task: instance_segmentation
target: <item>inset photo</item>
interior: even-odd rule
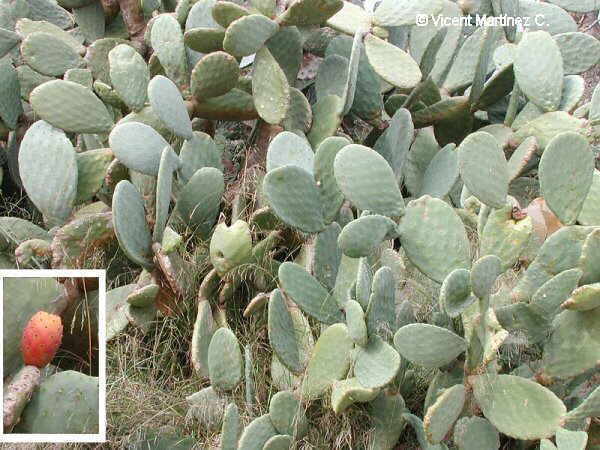
[[[2,442],[101,442],[105,440],[106,428],[105,395],[105,278],[104,271],[80,270],[0,270],[2,308],[3,400],[3,429]]]

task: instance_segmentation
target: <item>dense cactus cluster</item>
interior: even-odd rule
[[[540,449],[582,449],[600,446],[600,371],[600,173],[595,167],[600,120],[600,88],[586,101],[582,74],[600,62],[600,42],[579,30],[571,14],[599,11],[598,0],[478,0],[385,0],[360,4],[339,0],[245,1],[189,0],[114,1],[102,0],[0,0],[0,139],[12,185],[22,187],[42,218],[35,223],[16,217],[0,217],[3,266],[77,268],[99,265],[95,254],[118,246],[129,262],[111,270],[113,277],[136,268],[136,280],[107,292],[107,340],[117,338],[130,325],[146,330],[186,302],[198,308],[189,354],[195,375],[211,385],[188,397],[189,415],[205,429],[221,430],[221,449],[302,448],[312,421],[307,406],[318,401],[340,415],[352,408],[366,408],[374,430],[364,448],[394,449],[409,425],[423,449],[498,449],[505,440],[518,449],[533,441]],[[253,402],[252,352],[241,347],[230,315],[263,317],[270,345],[272,394],[261,415],[246,423],[230,393],[243,383],[249,403]],[[250,164],[231,174],[223,163],[223,136],[214,136],[216,121],[252,123],[260,142],[245,155]],[[422,370],[433,372],[420,417],[412,413],[404,400]],[[424,318],[415,313],[410,284],[427,284],[433,313]],[[519,17],[521,24],[467,26],[467,15]],[[516,346],[536,355],[521,364],[509,357]],[[244,307],[230,307],[242,295]]]

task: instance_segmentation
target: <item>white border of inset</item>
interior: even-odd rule
[[[53,278],[62,277],[76,278],[87,277],[95,277],[99,279],[99,305],[98,324],[99,364],[99,434],[16,434],[10,433],[4,434],[0,428],[0,443],[17,443],[44,442],[50,443],[85,442],[95,443],[106,442],[106,319],[105,315],[106,309],[106,270],[62,270],[12,269],[8,270],[0,269],[0,335],[3,335],[3,278],[34,278],[49,277]],[[0,363],[0,374],[4,380],[3,359]],[[0,353],[3,353],[3,342],[0,342]]]

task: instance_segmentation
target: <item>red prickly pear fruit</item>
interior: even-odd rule
[[[61,344],[63,332],[62,322],[60,316],[41,311],[39,311],[31,318],[24,329],[21,344],[21,349],[24,361],[26,365],[32,365],[41,368],[47,365],[54,357]]]

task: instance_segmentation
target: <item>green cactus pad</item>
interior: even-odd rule
[[[568,11],[575,12],[583,13],[590,12],[600,9],[600,2],[597,0],[550,0],[549,2],[562,8]],[[560,444],[558,448],[561,448]]]
[[[575,409],[571,410],[567,415],[567,420],[576,420],[587,417],[597,417],[600,413],[600,387],[597,387],[584,399],[582,403],[578,405]]]
[[[127,297],[127,302],[131,305],[138,308],[143,308],[148,306],[154,303],[159,292],[160,288],[157,284],[150,284],[148,285],[137,289],[130,293]]]
[[[477,64],[475,69],[473,81],[469,93],[469,102],[475,105],[479,103],[484,90],[484,86],[490,66],[492,62],[492,55],[495,49],[499,35],[496,27],[486,27],[483,33],[482,41],[477,60]],[[498,100],[510,92],[514,81],[505,88],[504,95],[499,95]],[[509,75],[512,71],[509,67],[506,71]],[[493,77],[488,83],[492,83]],[[512,77],[514,80],[514,73]]]
[[[587,311],[596,308],[600,306],[600,283],[594,283],[592,284],[584,285],[579,287],[572,292],[571,297],[566,300],[561,306],[564,309],[580,311]]]
[[[560,103],[563,83],[563,64],[560,49],[549,33],[542,31],[537,31],[526,34],[518,44],[514,64],[515,76],[520,88],[529,99],[545,111],[552,111],[557,109]]]
[[[576,75],[569,75],[564,77],[563,84],[563,89],[559,109],[565,111],[570,112],[574,111],[577,106],[580,102],[584,94],[585,88],[585,82],[582,76]]]
[[[278,434],[272,423],[269,414],[265,414],[255,419],[245,427],[239,439],[238,448],[240,448],[251,450],[262,450],[269,439],[270,439]]]
[[[374,150],[384,157],[393,170],[397,180],[401,179],[402,170],[414,135],[414,128],[409,110],[402,108],[395,112],[387,128],[375,143]]]
[[[442,284],[440,291],[439,300],[447,314],[451,317],[456,317],[462,313],[466,308],[472,304],[475,299],[471,294],[471,286],[470,271],[466,269],[455,269],[447,275]]]
[[[0,31],[0,58],[2,58],[20,43],[22,39],[18,34],[6,29],[2,28]]]
[[[205,53],[209,53],[223,50],[223,43],[225,36],[225,30],[219,28],[203,27],[196,27],[185,31],[184,40],[186,46],[198,52]]]
[[[552,436],[557,430],[566,411],[564,404],[550,390],[531,380],[511,375],[482,375],[471,378],[475,398],[485,417],[502,433],[517,439],[530,440],[543,438]]]
[[[119,124],[113,128],[109,136],[109,144],[116,157],[128,168],[145,174],[154,176],[158,175],[160,160],[163,149],[169,145],[165,139],[153,128],[145,124],[138,122],[128,122]]]
[[[345,147],[336,155],[334,162],[334,171],[336,180],[339,187],[344,194],[357,208],[388,216],[400,216],[403,210],[404,203],[392,169],[381,155],[365,146],[353,144]]]
[[[190,227],[199,229],[202,233],[207,234],[214,224],[217,217],[222,196],[225,188],[223,175],[221,171],[212,167],[205,167],[197,170],[180,192],[176,206],[176,209],[183,219]]]
[[[379,389],[373,388],[364,388],[359,382],[357,378],[350,378],[343,380],[334,382],[333,384],[331,396],[331,403],[333,411],[337,414],[341,414],[354,403],[366,403],[371,401],[379,394]]]
[[[505,205],[508,188],[509,176],[507,164],[504,154],[497,141],[493,136],[485,132],[477,132],[468,136],[460,145],[458,149],[458,157],[461,176],[465,184],[471,193],[482,202],[491,207],[500,208]]]
[[[52,77],[42,75],[32,69],[26,65],[20,65],[16,70],[20,91],[21,98],[26,101],[29,101],[29,95],[36,87],[54,78]],[[17,103],[10,100],[12,95],[17,91],[16,86],[10,81],[7,83],[3,83],[3,87],[8,86],[12,88],[9,90],[10,94],[8,92],[3,94],[2,97],[9,100],[10,104],[14,107]],[[7,74],[3,74],[3,79],[9,80],[12,76],[12,72],[11,68],[8,68],[8,59],[2,63],[2,68],[7,71]],[[2,117],[6,124],[11,123],[4,111]],[[16,121],[16,111],[14,117]]]
[[[94,94],[90,89],[73,82],[61,80],[54,80],[42,84],[33,90],[30,95],[30,102],[33,109],[41,118],[54,126],[69,132],[80,133],[101,133],[109,131],[113,124],[112,118],[105,106]],[[85,110],[85,114],[80,113]]]
[[[215,143],[211,137],[205,133],[195,131],[193,138],[185,141],[182,146],[179,155],[182,162],[182,166],[180,170],[180,176],[186,183],[193,176],[196,171],[204,167],[213,167],[223,172],[223,165],[221,159],[221,154]]]
[[[301,389],[303,398],[307,400],[313,400],[322,396],[332,385],[336,381],[343,379],[347,374],[350,366],[353,343],[348,333],[346,325],[339,323],[330,326],[324,330],[316,343],[306,370]]]
[[[368,310],[369,304],[374,273],[369,263],[368,258],[361,258],[357,265],[355,280],[354,290],[356,300],[360,303],[364,310]]]
[[[380,78],[369,63],[363,44],[361,43],[361,52],[358,67],[358,72],[356,82],[356,89],[354,95],[351,111],[366,120],[372,120],[380,117],[383,106],[382,97],[380,93]],[[340,35],[333,39],[327,47],[325,55],[328,56],[336,54],[344,57],[353,62],[353,51],[357,51],[354,40],[347,36]],[[346,101],[343,110],[345,114],[348,105]],[[348,1],[343,3],[348,6]],[[348,79],[352,75],[351,70]],[[346,100],[350,100],[348,95]]]
[[[374,24],[385,27],[392,27],[406,25],[415,25],[416,17],[424,15],[430,17],[434,16],[441,12],[443,5],[443,0],[426,0],[421,2],[417,2],[390,0],[384,0],[375,11],[373,15],[373,20]]]
[[[434,404],[428,408],[424,417],[423,422],[424,431],[428,441],[432,444],[439,444],[450,430],[462,411],[465,401],[466,394],[465,391],[465,385],[458,384],[444,390],[442,394],[438,396]]]
[[[285,118],[290,105],[290,91],[288,82],[285,74],[267,47],[263,47],[256,54],[253,69],[253,76],[252,91],[257,112],[261,117],[265,121],[272,124],[279,124]]]
[[[283,166],[268,172],[263,181],[263,191],[271,207],[277,216],[287,224],[306,232],[312,233],[322,231],[325,226],[320,199],[320,193],[314,179],[311,174],[296,166]]]
[[[581,210],[576,221],[583,225],[593,225],[600,224],[600,209],[598,205],[600,201],[600,171],[594,169],[592,184],[584,202]]]
[[[229,227],[224,223],[219,224],[214,231],[210,243],[210,256],[213,266],[221,277],[234,268],[249,261],[252,255],[252,237],[247,223],[239,219]]]
[[[569,114],[563,111],[556,111],[543,114],[519,127],[514,126],[518,129],[514,135],[515,142],[520,143],[526,138],[530,136],[535,136],[538,142],[538,148],[541,150],[545,149],[548,144],[554,137],[563,132],[581,132],[585,124],[581,119],[576,118]]]
[[[263,450],[288,450],[291,446],[293,442],[293,438],[288,435],[277,435],[272,437],[267,441],[263,447]]]
[[[281,391],[271,397],[269,405],[269,415],[273,425],[277,431],[281,434],[292,436],[298,440],[302,439],[308,432],[308,424],[304,407],[301,402],[297,399],[291,391]]]
[[[517,221],[512,218],[512,207],[508,205],[503,208],[497,210],[493,210],[488,217],[480,237],[480,255],[497,255],[502,261],[502,267],[505,270],[515,265],[518,261],[520,256],[524,252],[533,232],[533,223],[531,218],[527,217]]]
[[[298,0],[289,6],[287,10],[277,18],[277,22],[282,26],[298,26],[319,25],[324,23],[335,14],[342,9],[343,3],[341,0]]]
[[[224,52],[218,51],[204,56],[196,65],[191,74],[191,90],[193,95],[198,99],[205,99],[218,96],[223,95],[236,87],[240,73],[239,65],[234,57]]]
[[[180,86],[188,84],[187,62],[187,58],[184,45],[184,36],[181,27],[176,18],[168,14],[160,14],[155,19],[150,30],[150,38],[152,47],[161,65],[164,69],[168,77],[176,82]]]
[[[412,58],[412,57],[400,49],[370,34],[365,37],[365,50],[370,63],[378,74],[386,81],[396,87],[402,89],[409,89],[414,88],[421,79],[422,75],[418,65]],[[398,71],[398,67],[403,68]]]
[[[384,216],[376,215],[367,215],[359,218],[351,222],[343,229],[338,238],[338,244],[343,253],[348,256],[354,258],[358,258],[371,255],[386,238],[392,234],[396,224],[390,219]]]
[[[242,367],[243,363],[239,343],[234,333],[230,329],[222,327],[216,330],[212,337],[208,350],[208,358],[209,376],[214,389],[226,391],[232,390],[240,383],[242,376]]]
[[[0,59],[0,118],[6,125],[10,129],[14,129],[20,116],[23,112],[20,95],[21,88],[18,75],[11,63],[10,57]]]
[[[475,107],[478,109],[487,109],[499,101],[504,97],[511,92],[514,86],[514,72],[512,64],[508,64],[503,66],[495,72],[485,84]]]
[[[130,181],[122,180],[117,185],[114,192],[112,205],[115,233],[121,247],[125,253],[130,259],[146,268],[151,269],[153,265],[151,257],[151,237],[146,220],[143,200],[141,194]]]
[[[542,155],[539,165],[539,175],[541,192],[548,206],[563,224],[568,225],[574,224],[582,208],[593,181],[594,167],[594,159],[586,138],[576,133],[562,133],[552,139]]]
[[[545,344],[542,365],[544,374],[550,377],[564,378],[578,375],[596,366],[600,356],[600,347],[596,344],[600,338],[600,308],[596,308],[589,311],[564,311],[557,316],[553,323],[553,332],[549,342]]]
[[[346,322],[349,335],[355,344],[363,347],[367,345],[368,338],[364,312],[360,304],[353,300],[348,300],[344,306],[346,317]]]
[[[241,57],[250,55],[259,51],[265,42],[275,34],[279,29],[277,23],[262,15],[258,14],[252,14],[240,18],[231,23],[227,28],[223,42],[223,49],[234,56]]]
[[[291,26],[287,26],[282,28],[272,37],[266,42],[266,46],[277,61],[287,78],[290,86],[294,85],[303,60],[302,43],[303,43],[302,36],[298,28]]]
[[[59,223],[64,222],[71,213],[76,196],[78,176],[76,154],[74,149],[64,132],[43,121],[38,121],[28,129],[21,144],[18,158],[21,181],[31,200],[36,206],[49,220]]]
[[[78,40],[70,33],[58,26],[45,20],[32,20],[24,17],[19,19],[15,25],[15,32],[23,39],[36,32],[49,33],[60,39],[65,43],[78,50],[81,50],[81,42]]]
[[[237,88],[234,88],[227,93],[221,96],[212,98],[202,102],[194,104],[196,116],[212,120],[253,120],[259,117],[255,107],[252,95],[245,91]]]
[[[313,115],[312,125],[307,137],[312,146],[316,148],[327,138],[334,135],[338,128],[341,122],[341,114],[343,107],[343,102],[341,98],[335,95],[329,95],[318,100],[312,107],[312,117]]]
[[[93,2],[83,7],[73,9],[73,14],[76,22],[79,26],[79,30],[84,37],[86,42],[90,43],[104,36],[106,27],[105,22],[105,14],[101,3]]]
[[[393,331],[396,327],[395,321],[396,311],[395,287],[394,274],[391,268],[385,266],[380,268],[374,273],[367,311],[367,327],[370,336],[377,334],[387,341],[393,339]]]
[[[77,190],[76,203],[81,203],[91,200],[95,194],[99,191],[102,186],[106,172],[110,163],[114,158],[110,149],[98,148],[100,149],[89,150],[76,154],[77,170],[78,175],[77,180]]]
[[[312,174],[313,173],[314,161],[315,156],[307,140],[306,139],[291,132],[283,131],[273,138],[268,148],[266,160],[266,168],[268,172],[276,168],[287,165],[291,165],[299,167]]]
[[[60,38],[51,33],[41,32],[35,32],[28,35],[21,45],[21,53],[24,60],[31,68],[45,75],[54,76],[62,75],[69,69],[80,67],[84,61],[78,53],[78,48],[70,45]]]
[[[133,326],[138,328],[145,334],[151,328],[157,317],[157,307],[154,303],[142,308],[140,307],[135,307],[128,303],[127,303],[124,309],[125,314],[128,320]]]
[[[343,99],[345,85],[340,83],[340,79],[346,78],[348,73],[349,63],[348,58],[335,54],[326,57],[320,65],[317,74],[315,84],[315,89],[318,99],[324,98],[328,95],[335,95]]]
[[[580,283],[581,284],[593,283],[600,279],[600,230],[594,230],[586,237],[582,247],[581,256],[578,266],[583,272]]]
[[[480,54],[485,40],[485,27],[478,27],[463,43],[452,63],[452,65],[442,85],[446,89],[453,92],[467,86],[472,83],[476,72]],[[490,61],[488,68],[488,73],[492,71],[494,67],[493,61]]]
[[[129,322],[125,313],[125,309],[127,302],[128,295],[133,292],[135,288],[135,284],[130,284],[106,291],[106,340],[107,342],[118,336],[127,326]]]
[[[189,406],[187,417],[196,419],[204,429],[213,431],[218,429],[223,419],[224,410],[226,406],[226,400],[212,388],[212,385],[186,397],[186,402]]]
[[[574,449],[585,450],[588,440],[588,434],[584,431],[573,431],[563,428],[559,428],[556,433],[555,438],[558,449],[566,449],[564,450]]]
[[[295,88],[290,87],[290,103],[286,115],[281,123],[281,124],[286,131],[300,132],[305,133],[309,130],[312,124],[312,112],[310,104],[302,92]]]
[[[502,262],[496,255],[487,255],[480,258],[474,263],[471,270],[471,287],[474,294],[481,299],[488,298],[491,294],[492,289],[497,278],[503,273]]]
[[[188,114],[187,110],[178,88],[171,80],[161,75],[157,75],[148,83],[148,96],[150,104],[152,108],[167,127],[175,134],[185,139],[189,139],[193,138],[191,121]]]
[[[491,450],[498,450],[500,447],[500,440],[499,433],[491,423],[484,418],[475,416],[471,417],[463,417],[456,422],[454,429],[454,441],[460,450],[476,450],[481,448],[485,448]]]
[[[99,383],[98,378],[85,375],[81,373],[69,370],[51,376],[42,382],[37,393],[27,405],[15,430],[19,433],[33,433],[94,434],[99,432]]]
[[[415,139],[407,155],[405,163],[402,171],[404,184],[412,194],[416,195],[421,191],[425,172],[431,161],[440,148],[436,141],[435,137],[431,128],[417,130]]]
[[[211,307],[209,301],[205,300],[199,301],[196,319],[194,324],[191,347],[191,359],[192,365],[197,374],[202,378],[207,378],[209,373],[208,370],[208,349],[215,330],[215,326]]]
[[[572,32],[558,34],[553,37],[560,50],[563,61],[564,74],[579,74],[588,70],[596,64],[600,58],[600,42],[592,36],[588,34],[580,32]]]
[[[378,336],[372,334],[366,347],[359,348],[356,354],[354,366],[354,374],[362,386],[366,388],[380,388],[386,386],[394,379],[400,368],[400,356],[393,347],[388,344]]]
[[[220,450],[237,450],[238,439],[241,429],[239,410],[235,403],[230,403],[225,410],[221,432],[220,445]]]
[[[131,47],[127,45],[117,45],[108,54],[108,58],[110,69],[110,78],[114,89],[126,105],[132,110],[137,111],[143,108],[147,98],[147,88],[150,76],[148,67],[142,56]]]
[[[220,25],[226,29],[233,21],[249,14],[248,10],[242,7],[235,3],[227,1],[220,1],[216,2],[212,8],[212,16],[215,21]]]
[[[274,290],[269,301],[269,338],[274,351],[276,353],[278,361],[293,373],[300,373],[304,368],[308,359],[308,355],[314,343],[312,335],[306,319],[299,310],[286,304],[284,298],[279,290]]]
[[[458,157],[458,153],[455,149],[455,144],[448,144],[435,155],[427,167],[423,176],[423,180],[421,190],[419,196],[427,195],[441,199],[448,195],[458,180],[459,176]]]
[[[399,393],[393,394],[382,391],[370,404],[369,410],[373,418],[374,428],[374,435],[373,442],[374,448],[385,449],[391,449],[396,445],[406,423],[402,415],[406,411],[404,399]]]
[[[326,24],[334,29],[344,33],[353,35],[358,31],[369,29],[372,25],[372,16],[360,6],[350,2],[344,1],[341,9],[327,20]]]
[[[341,231],[340,226],[335,222],[328,225],[325,230],[317,234],[315,239],[313,259],[312,263],[313,267],[313,272],[318,281],[331,291],[335,286],[335,282],[342,255],[342,252],[337,243],[338,238]]]
[[[279,268],[278,274],[280,282],[286,294],[290,296],[295,303],[305,312],[321,322],[328,324],[334,323],[343,320],[343,315],[339,308],[337,303],[332,295],[313,277],[299,265],[291,262],[284,262]]]
[[[571,269],[577,267],[581,255],[583,244],[587,236],[594,230],[589,227],[571,226],[569,227],[563,227],[548,237],[540,249],[535,259],[518,282],[512,293],[515,301],[529,300],[538,288],[554,276],[565,270]]]
[[[444,201],[427,196],[411,201],[408,205],[399,227],[401,245],[409,259],[428,277],[441,283],[452,270],[459,268],[470,268],[470,247],[466,232],[461,220],[452,208]]]
[[[578,268],[563,271],[546,282],[534,293],[531,299],[531,305],[536,307],[542,315],[550,320],[560,311],[560,305],[569,298],[571,294],[577,286],[582,276],[583,272]]]
[[[510,182],[514,180],[520,176],[532,160],[537,150],[537,140],[532,136],[524,140],[513,153],[510,158],[507,164]]]
[[[418,323],[405,325],[397,331],[394,337],[394,345],[400,354],[402,356],[415,364],[430,368],[440,367],[450,363],[459,355],[465,351],[467,347],[465,340],[447,329],[428,324]]]
[[[334,220],[343,202],[344,197],[337,184],[334,175],[334,161],[336,156],[341,149],[352,143],[344,137],[330,137],[323,140],[318,147],[314,156],[314,173],[316,181],[319,183],[322,202],[326,221]]]

